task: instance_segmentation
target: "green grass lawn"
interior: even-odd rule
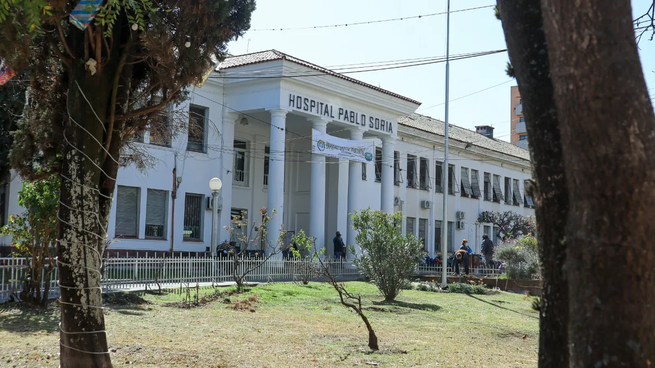
[[[538,315],[522,295],[506,293],[473,296],[404,290],[394,303],[383,303],[374,286],[361,282],[349,282],[349,289],[362,295],[368,316],[378,336],[381,351],[372,354],[367,348],[367,331],[359,317],[339,304],[337,293],[326,284],[314,283],[306,286],[284,283],[259,286],[240,296],[227,296],[195,308],[185,309],[169,305],[182,301],[182,295],[174,293],[162,295],[141,295],[148,303],[139,302],[138,298],[115,297],[108,305],[106,320],[114,366],[151,367],[334,367],[349,366],[416,367],[535,367],[537,361]],[[9,306],[0,306],[0,366],[33,367],[58,365],[58,312],[56,306],[43,313]],[[214,293],[213,289],[200,289],[201,296]],[[259,301],[237,303],[251,297]]]

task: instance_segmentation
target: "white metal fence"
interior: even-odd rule
[[[146,257],[137,258],[121,257],[108,258],[104,260],[102,268],[103,278],[101,284],[103,291],[134,290],[142,290],[164,288],[174,288],[187,283],[194,284],[199,283],[208,284],[233,281],[234,267],[234,260],[230,258],[186,257]],[[297,259],[270,259],[265,262],[260,258],[246,258],[240,260],[239,272],[259,266],[244,278],[248,282],[289,281],[298,280],[302,277],[303,271],[307,269],[307,260]],[[24,281],[30,272],[26,258],[0,258],[0,302],[8,300],[11,295],[19,296]],[[360,276],[359,272],[351,263],[341,260],[328,259],[323,262],[329,267],[332,275],[338,278],[356,278]],[[57,280],[58,276],[55,269],[50,284],[50,297],[58,296]]]
[[[146,256],[134,257],[112,257],[104,260],[102,271],[103,275],[102,284],[103,291],[136,290],[175,288],[187,283],[194,284],[199,283],[208,284],[233,281],[234,260],[230,258],[212,258],[199,256],[153,257]],[[307,260],[293,259],[270,259],[253,271],[244,279],[248,282],[287,281],[299,280],[307,266]],[[24,258],[0,258],[0,302],[8,300],[12,294],[18,296],[29,273],[28,261]],[[342,260],[326,259],[325,263],[330,269],[333,276],[340,278],[355,278],[361,275],[351,263]],[[433,276],[440,281],[441,275],[441,264],[420,264],[417,268],[417,276]],[[483,267],[471,267],[470,274],[481,277],[498,277],[498,269]],[[240,270],[249,269],[262,263],[262,258],[247,258],[240,261]],[[58,296],[57,280],[58,276],[56,268],[51,276],[49,296],[54,297]],[[455,271],[453,267],[447,267],[448,275],[452,276]],[[464,273],[463,266],[460,272]]]

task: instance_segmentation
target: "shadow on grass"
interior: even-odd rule
[[[410,309],[416,310],[427,311],[437,311],[441,309],[441,307],[435,304],[423,303],[412,303],[396,300],[392,301],[374,301],[373,304],[383,306],[392,306]]]
[[[485,303],[495,307],[501,309],[508,311],[525,316],[531,318],[539,320],[539,317],[533,315],[518,311],[502,306],[498,304],[487,301],[480,298],[474,295],[468,294],[464,294],[467,296],[483,303]]]
[[[58,331],[58,324],[60,320],[59,314],[57,313],[58,305],[51,302],[47,308],[41,309],[37,309],[17,303],[5,303],[0,306],[0,330],[15,333],[31,333],[39,331],[43,331],[54,332]]]

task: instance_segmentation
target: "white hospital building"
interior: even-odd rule
[[[414,113],[421,103],[274,50],[231,57],[222,62],[202,87],[191,87],[187,104],[176,108],[189,112],[189,125],[196,129],[181,132],[170,142],[163,142],[145,133],[140,144],[152,155],[154,164],[146,173],[131,167],[120,168],[108,230],[111,249],[147,251],[203,252],[211,247],[212,221],[210,179],[217,176],[224,183],[219,193],[219,244],[231,236],[225,228],[233,215],[246,211],[251,227],[261,221],[260,208],[277,211],[268,226],[270,238],[275,239],[281,226],[291,233],[303,229],[332,255],[332,237],[339,230],[348,244],[354,244],[354,232],[349,228],[348,215],[354,210],[369,208],[403,212],[403,231],[425,239],[426,250],[433,256],[440,247],[442,226],[448,226],[448,250],[456,249],[464,237],[478,253],[483,233],[493,234],[490,224],[477,224],[476,220],[482,211],[512,211],[525,215],[534,215],[533,201],[526,193],[526,180],[531,178],[529,151],[493,138],[493,128],[481,124],[477,132],[450,125],[449,168],[450,178],[447,189],[442,186],[444,150],[444,122]],[[368,161],[349,160],[311,152],[317,143],[312,137],[313,129],[327,136],[321,144],[351,140],[354,146],[369,147]],[[21,181],[16,178],[4,189],[5,215],[21,212],[16,200]],[[448,219],[442,219],[442,193],[448,192]],[[176,198],[172,199],[173,185],[177,185]]]

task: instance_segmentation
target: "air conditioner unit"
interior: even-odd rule
[[[394,200],[394,206],[399,206],[401,202],[401,201],[400,197],[395,197]]]
[[[463,220],[465,217],[465,212],[463,211],[457,211],[456,214],[456,218],[460,220]]]
[[[457,221],[456,224],[456,229],[459,230],[464,230],[465,228],[465,222],[463,221]]]
[[[213,210],[213,197],[210,196],[206,198],[206,210],[210,211]],[[220,196],[218,199],[218,207],[217,211],[220,212],[222,209],[222,199]]]
[[[421,203],[421,207],[425,209],[427,209],[431,208],[431,202],[429,201],[422,201]]]

